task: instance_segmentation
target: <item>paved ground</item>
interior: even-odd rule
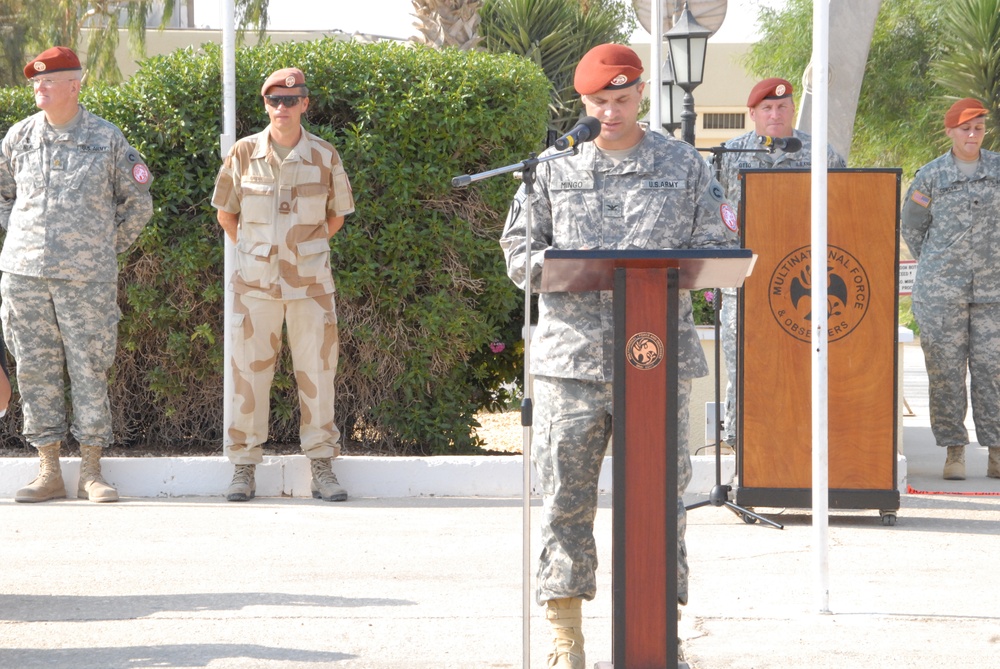
[[[522,508],[518,499],[446,498],[360,499],[334,505],[300,498],[267,498],[240,505],[199,498],[129,499],[110,506],[71,500],[31,506],[0,499],[0,669],[268,668],[275,669],[513,668],[522,666]],[[785,530],[748,525],[724,508],[702,507],[689,515],[688,543],[692,568],[691,603],[685,610],[680,631],[691,659],[698,669],[1000,667],[1000,578],[995,567],[1000,550],[1000,496],[969,493],[1000,492],[1000,481],[986,480],[981,472],[948,495],[904,494],[897,525],[885,527],[875,511],[835,512],[829,522],[828,613],[820,610],[822,590],[814,562],[816,538],[808,512],[759,508],[783,522]],[[597,522],[601,563],[598,598],[584,607],[589,665],[611,659],[610,498],[602,497]],[[904,395],[916,415],[905,419],[905,446],[911,477],[912,486],[940,489],[941,450],[925,442],[926,396],[908,377]],[[530,666],[543,668],[548,635],[539,607],[531,607]],[[907,368],[920,355],[906,348]]]

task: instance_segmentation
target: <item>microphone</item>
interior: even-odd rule
[[[587,116],[582,118],[570,131],[558,139],[554,144],[556,149],[561,151],[575,146],[578,144],[594,140],[601,133],[601,122],[596,118],[591,116]]]
[[[773,153],[774,149],[780,149],[788,153],[793,153],[801,150],[802,146],[801,140],[795,137],[781,137],[759,136],[759,144],[767,148],[769,152]]]

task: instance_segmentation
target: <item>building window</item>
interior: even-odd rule
[[[703,116],[703,125],[704,129],[723,129],[727,130],[734,129],[745,129],[746,113],[705,113]]]

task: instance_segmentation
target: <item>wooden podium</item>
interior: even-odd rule
[[[567,292],[613,290],[615,351],[613,395],[614,428],[613,517],[613,665],[622,669],[677,669],[677,441],[678,311],[679,289],[739,287],[752,265],[752,253],[747,249],[711,250],[616,251],[596,250],[585,251],[547,250],[543,265],[540,292]]]
[[[896,169],[830,169],[828,184],[828,241],[825,277],[828,287],[828,408],[829,508],[879,509],[885,521],[894,522],[900,499],[896,484],[898,285],[900,171]],[[742,287],[738,312],[739,486],[736,491],[737,505],[809,508],[812,503],[811,364],[812,358],[810,285],[817,273],[811,257],[810,173],[806,170],[743,171],[741,215],[744,244],[758,255],[755,274]]]

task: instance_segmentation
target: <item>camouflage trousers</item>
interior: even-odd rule
[[[720,333],[723,357],[726,369],[725,412],[724,424],[721,433],[721,439],[735,448],[738,436],[737,431],[738,420],[737,409],[737,316],[738,306],[736,289],[722,289],[722,303],[720,311]]]
[[[106,447],[112,442],[112,423],[108,395],[108,372],[114,362],[120,313],[117,304],[117,283],[48,279],[5,273],[0,281],[0,317],[6,342],[17,363],[16,376],[24,417],[23,434],[27,441],[36,447],[63,440],[67,432],[66,379],[68,375],[72,415],[71,433],[81,444]]]
[[[537,575],[536,598],[539,604],[552,599],[576,597],[592,600],[596,594],[597,550],[593,531],[598,499],[598,479],[612,429],[612,384],[581,380],[536,376],[533,383],[535,403],[532,456],[543,495],[543,517],[541,525],[542,548]],[[685,543],[686,513],[681,497],[691,479],[692,469],[689,448],[687,443],[691,386],[690,379],[679,382],[678,449],[678,600],[686,604],[688,596],[688,568]]]
[[[259,464],[263,458],[262,446],[267,441],[270,409],[270,391],[281,346],[283,323],[285,327],[293,365],[301,417],[299,438],[303,453],[311,459],[336,458],[340,452],[340,432],[335,423],[335,380],[339,351],[339,334],[333,294],[290,300],[261,299],[238,294],[234,298],[231,339],[233,353],[231,362],[234,382],[230,421],[224,439],[224,454],[235,464]]]
[[[969,441],[965,420],[968,407],[967,374],[971,377],[971,401],[978,444],[989,447],[1000,446],[1000,303],[931,304],[913,301],[913,311],[920,327],[920,340],[927,372],[931,428],[938,446],[966,445]]]

